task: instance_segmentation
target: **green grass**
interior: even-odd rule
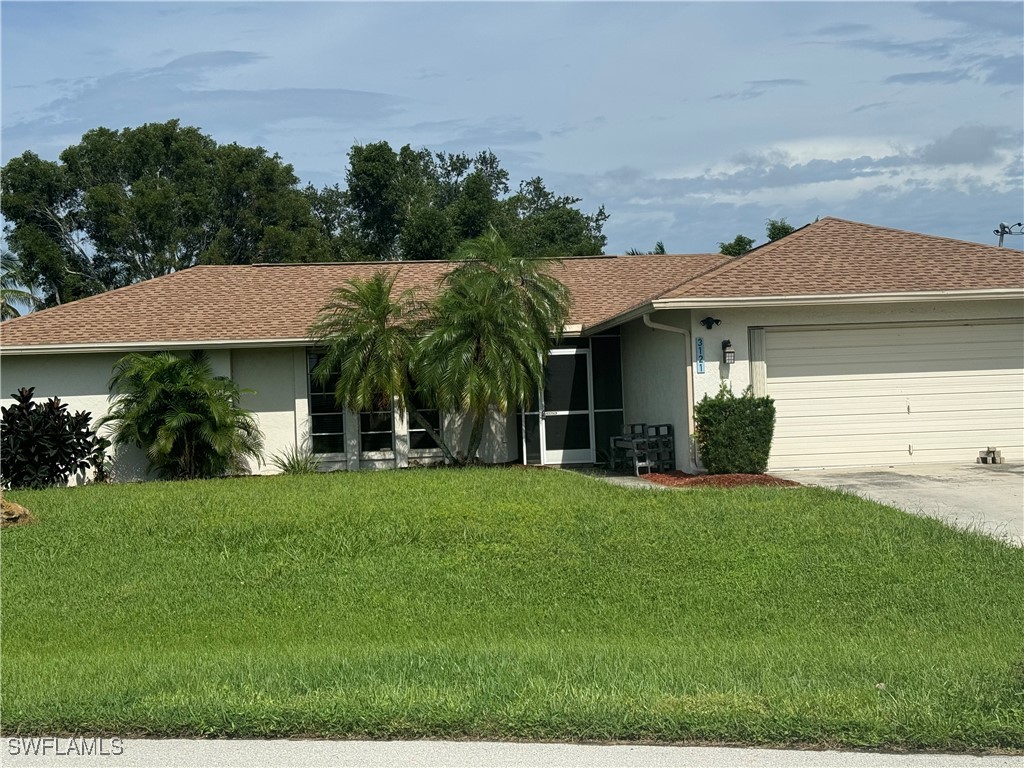
[[[818,489],[754,489],[665,492],[632,491],[564,472],[476,469],[381,472],[79,488],[9,494],[36,514],[38,523],[2,532],[2,716],[4,733],[108,733],[149,735],[435,737],[683,741],[979,750],[1024,748],[1024,551],[846,495]]]

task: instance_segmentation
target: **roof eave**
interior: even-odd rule
[[[1024,288],[998,288],[971,290],[889,292],[776,296],[708,297],[663,298],[652,300],[651,305],[655,310],[715,307],[767,307],[839,305],[857,304],[984,300],[989,299],[1024,299]]]
[[[206,340],[127,342],[54,344],[38,345],[3,345],[0,349],[0,355],[81,354],[144,352],[181,349],[223,349],[307,346],[312,343],[308,338],[283,338],[281,339],[248,339]]]

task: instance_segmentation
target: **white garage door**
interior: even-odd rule
[[[764,350],[767,391],[776,401],[777,421],[770,463],[771,469],[975,461],[979,451],[991,446],[1001,450],[1006,461],[1024,461],[1024,324],[1018,321],[1006,323],[806,329],[764,329]]]

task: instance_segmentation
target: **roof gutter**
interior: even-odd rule
[[[704,308],[808,306],[918,302],[988,300],[1004,298],[1009,299],[1024,299],[1024,288],[999,288],[962,291],[920,291],[843,294],[818,294],[783,296],[664,298],[655,299],[650,303],[655,310]]]
[[[693,400],[694,394],[694,388],[692,364],[691,337],[688,329],[656,322],[651,319],[651,312],[644,312],[643,317],[643,323],[649,328],[678,334],[684,337],[686,349],[685,360],[686,373],[685,377],[687,412],[687,456],[691,471],[697,467],[693,436],[695,432]]]

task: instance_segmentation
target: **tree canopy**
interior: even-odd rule
[[[59,162],[46,161],[29,151],[9,161],[3,170],[0,209],[7,221],[5,233],[9,247],[18,258],[26,277],[40,285],[43,305],[50,306],[205,263],[243,263],[326,258],[317,225],[291,167],[262,149],[218,144],[197,129],[171,121],[115,131],[102,127],[87,132],[79,143],[62,151]]]
[[[660,240],[656,242],[653,250],[645,252],[635,248],[632,248],[626,251],[626,256],[649,255],[665,255],[667,252],[663,241]]]
[[[39,302],[37,297],[33,291],[31,281],[26,279],[22,266],[16,257],[8,251],[4,250],[0,255],[0,320],[5,320],[21,316],[23,310],[30,310],[36,307]]]
[[[601,254],[606,241],[601,229],[608,217],[602,206],[592,215],[578,209],[579,198],[554,194],[539,176],[525,181],[513,192],[507,172],[492,151],[453,154],[403,146],[396,151],[385,141],[350,148],[345,186],[301,187],[292,167],[263,148],[218,143],[198,129],[173,120],[120,130],[94,128],[50,162],[29,151],[10,160],[2,170],[2,210],[7,245],[19,264],[22,283],[37,286],[42,306],[52,306],[200,264],[421,259],[446,259],[464,242],[480,236],[493,227],[516,252],[528,257],[565,257]]]
[[[569,257],[601,254],[607,241],[601,230],[608,216],[602,207],[590,215],[576,208],[581,198],[555,195],[538,176],[522,182],[514,193],[509,184],[509,175],[492,152],[483,150],[474,156],[412,149],[408,144],[395,151],[387,141],[353,146],[349,152],[346,190],[337,186],[305,189],[331,251],[338,257],[351,260],[447,259],[461,243],[479,237],[493,227],[510,247],[527,258]]]
[[[731,242],[719,242],[720,253],[729,256],[741,256],[752,249],[756,240],[739,233]],[[796,227],[788,223],[785,218],[767,220],[765,229],[768,242],[774,242],[796,231]]]

